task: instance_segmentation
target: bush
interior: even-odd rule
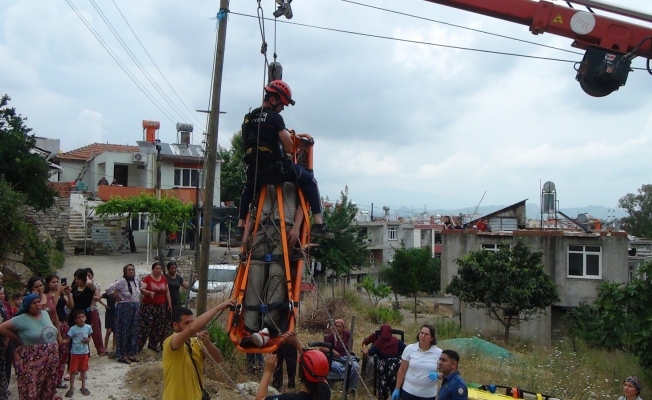
[[[35,276],[43,277],[51,272],[52,270],[51,244],[47,241],[43,241],[39,238],[37,228],[31,225],[27,228],[25,240],[23,244],[25,265],[32,271]]]
[[[400,324],[403,320],[403,317],[400,311],[396,309],[380,306],[382,307],[376,308],[371,308],[367,310],[367,319],[374,324],[380,325],[386,323],[392,325]]]
[[[348,303],[346,298],[327,298],[322,302],[316,292],[305,294],[301,302],[300,319],[301,327],[311,332],[324,332],[329,328],[330,324],[329,312],[333,319],[341,318],[344,319],[350,318],[351,312],[346,312],[349,310]],[[360,301],[354,293],[355,301]]]
[[[229,337],[228,333],[223,328],[219,323],[214,322],[208,326],[208,331],[210,338],[211,342],[219,349],[222,355],[223,359],[230,358],[235,348]]]

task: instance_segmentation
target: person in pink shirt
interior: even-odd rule
[[[172,309],[172,303],[167,280],[163,273],[162,265],[158,262],[152,263],[152,273],[141,280],[141,292],[142,295],[140,309],[140,330],[138,340],[138,347],[141,351],[147,341],[148,348],[155,351],[160,351],[163,342],[170,332],[171,321],[170,317]]]

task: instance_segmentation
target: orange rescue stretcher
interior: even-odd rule
[[[238,350],[247,353],[273,353],[283,342],[282,333],[295,330],[299,311],[298,307],[304,266],[309,258],[310,238],[309,206],[300,188],[290,181],[282,184],[262,186],[254,201],[256,209],[248,214],[243,243],[242,252],[231,298],[235,300],[235,307],[230,310],[228,321],[229,337]],[[308,134],[296,134],[290,130],[293,141],[292,161],[312,171],[314,139]],[[263,347],[252,346],[246,338],[264,328],[270,331],[269,340]],[[291,248],[288,244],[288,230],[295,222],[299,225],[298,243]]]

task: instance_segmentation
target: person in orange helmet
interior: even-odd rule
[[[268,395],[268,387],[276,367],[277,358],[275,354],[268,354],[265,359],[263,375],[256,394],[256,400],[330,400],[331,396],[331,392],[330,387],[326,381],[329,371],[329,365],[328,360],[325,354],[318,350],[308,349],[303,348],[298,338],[294,332],[288,332],[284,334],[286,339],[286,343],[295,347],[299,353],[299,372],[300,390],[296,393],[288,393],[276,395]]]
[[[246,217],[252,200],[256,192],[265,184],[278,184],[286,182],[296,182],[303,191],[309,204],[314,220],[310,236],[333,239],[332,234],[322,219],[320,195],[314,174],[303,166],[291,162],[287,154],[292,151],[293,144],[291,136],[285,126],[284,121],[280,114],[286,106],[295,104],[291,89],[287,83],[281,80],[274,80],[265,86],[265,90],[263,105],[247,114],[244,119],[242,126],[242,138],[245,155],[244,160],[247,165],[246,183],[239,204],[239,219],[236,229],[235,242],[241,243],[244,235]]]

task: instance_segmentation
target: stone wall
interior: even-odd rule
[[[40,212],[35,211],[32,207],[27,207],[26,212],[28,219],[32,220],[39,228],[39,230],[44,230],[51,236],[53,240],[62,240],[64,247],[65,255],[73,255],[75,250],[77,243],[69,238],[68,231],[70,220],[70,199],[63,197],[56,197],[54,205],[50,209]]]
[[[87,234],[91,238],[93,253],[98,255],[102,254],[123,253],[129,253],[130,249],[125,222],[114,218],[107,218],[105,221],[98,218],[93,218],[88,221]]]
[[[196,273],[195,268],[195,260],[194,256],[176,256],[178,257],[166,258],[166,263],[172,261],[176,262],[178,269],[178,273],[187,281],[192,281],[192,274]]]

